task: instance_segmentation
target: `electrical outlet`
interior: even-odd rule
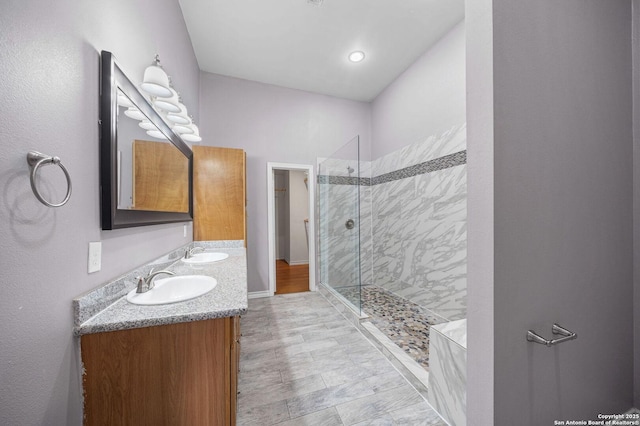
[[[90,242],[89,245],[88,268],[88,273],[96,272],[101,270],[101,242]]]

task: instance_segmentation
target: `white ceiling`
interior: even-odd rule
[[[199,65],[202,71],[361,101],[371,101],[441,37],[464,17],[464,0],[325,0],[319,7],[306,0],[179,0]],[[353,50],[363,50],[367,56],[363,62],[353,64],[346,58]]]

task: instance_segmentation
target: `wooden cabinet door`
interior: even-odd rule
[[[231,425],[233,426],[236,424],[237,410],[238,386],[238,379],[240,356],[240,327],[239,316],[237,316],[232,319],[230,350],[230,405],[231,403],[230,409]]]
[[[164,211],[173,212],[189,212],[189,189],[188,185],[189,169],[188,159],[174,146],[170,143],[156,142],[140,140],[134,140],[132,147],[133,153],[133,171],[132,208],[136,210]]]
[[[245,206],[246,202],[245,185],[245,152],[240,149],[224,148],[205,146],[194,146],[194,169],[193,173],[194,197],[194,241],[223,240],[246,240]]]
[[[84,368],[83,378],[84,398],[84,425],[179,426],[227,426],[235,423],[235,415],[231,418],[231,399],[230,390],[232,373],[230,344],[233,319],[229,318],[216,319],[87,335],[81,337],[82,360]]]

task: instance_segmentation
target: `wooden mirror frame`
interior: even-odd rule
[[[193,221],[193,153],[189,146],[175,133],[171,129],[126,76],[109,51],[101,51],[100,96],[100,181],[101,203],[101,222],[103,231],[131,227],[168,223]],[[119,88],[149,119],[186,158],[189,163],[188,189],[189,193],[189,212],[148,211],[140,210],[118,209],[117,136],[117,92]]]

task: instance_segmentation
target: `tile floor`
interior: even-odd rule
[[[242,332],[237,425],[328,425],[447,425],[442,420],[378,350],[319,293],[306,292],[250,300],[248,313],[243,316],[241,322]]]

